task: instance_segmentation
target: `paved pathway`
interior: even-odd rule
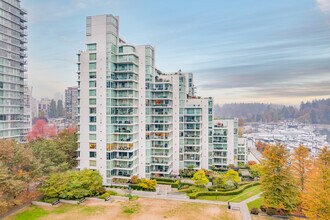
[[[243,220],[252,220],[250,212],[248,208],[247,203],[248,203],[257,199],[261,197],[259,196],[263,193],[260,193],[247,199],[241,202],[240,202],[239,206],[240,204],[240,209],[242,216]]]

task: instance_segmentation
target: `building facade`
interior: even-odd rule
[[[23,141],[26,130],[26,124],[24,120],[25,111],[24,110],[24,94],[26,90],[24,88],[25,82],[26,62],[27,24],[26,11],[20,7],[20,0],[0,0],[0,138],[10,138],[15,139],[18,141]]]
[[[39,101],[38,102],[38,117],[42,117],[49,118],[49,114],[50,110],[51,100],[48,98],[43,98]]]
[[[76,124],[78,105],[78,87],[68,87],[65,91],[65,115],[66,123],[75,124]]]
[[[155,68],[155,49],[149,45],[143,45],[137,46],[127,43],[119,37],[119,18],[112,15],[87,17],[86,33],[87,41],[87,50],[78,52],[78,138],[79,142],[78,155],[78,169],[94,169],[99,171],[103,177],[105,185],[120,184],[126,184],[132,175],[148,178],[155,176],[178,176],[180,170],[185,168],[204,169],[228,167],[231,163],[238,165],[237,119],[223,121],[213,120],[213,99],[197,97],[195,93],[195,87],[193,83],[193,74],[179,71],[175,73],[164,73]],[[222,135],[217,126],[222,124],[227,133]]]

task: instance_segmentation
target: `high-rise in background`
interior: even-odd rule
[[[18,141],[23,141],[30,126],[31,117],[29,108],[31,94],[27,85],[26,63],[27,53],[27,13],[20,5],[20,0],[0,0],[0,81],[0,137],[5,138],[12,138]]]

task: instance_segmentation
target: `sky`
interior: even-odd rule
[[[216,103],[259,102],[296,105],[303,101],[330,97],[330,0],[278,0],[274,1],[254,0],[111,0],[22,0],[22,6],[28,10],[28,65],[29,83],[33,88],[33,94],[36,98],[47,97],[52,98],[57,91],[63,94],[66,87],[77,85],[76,63],[77,59],[76,52],[85,49],[85,26],[86,16],[105,14],[112,14],[120,17],[120,36],[127,42],[138,45],[152,45],[156,49],[156,67],[164,72],[172,72],[180,70],[193,73],[198,95],[207,97],[212,96]]]

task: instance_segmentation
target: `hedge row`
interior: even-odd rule
[[[192,193],[188,195],[190,198],[191,199],[195,199],[200,196],[221,196],[236,195],[242,193],[244,190],[253,186],[259,185],[261,183],[255,182],[257,183],[253,183],[245,185],[241,189],[237,189],[232,191],[223,192],[207,191]]]
[[[156,191],[154,190],[149,190],[145,189],[139,185],[137,184],[130,184],[129,187],[134,190],[150,191]]]
[[[226,190],[226,192],[230,189],[220,188],[217,186],[213,186],[209,188],[208,187],[209,191],[214,191],[225,192]],[[238,186],[239,188],[249,184],[255,183],[257,182],[253,182],[249,181],[251,182],[242,182],[238,183]]]
[[[173,183],[177,181],[175,179],[163,178],[150,178],[157,181],[158,182],[164,182]]]
[[[169,182],[167,182],[157,181],[157,184],[167,185],[171,185],[175,183]]]

